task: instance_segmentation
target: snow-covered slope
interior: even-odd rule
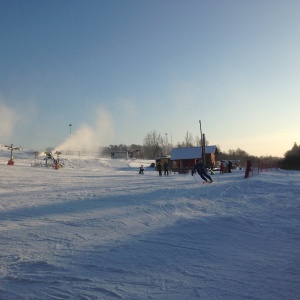
[[[231,174],[214,175],[214,184],[203,185],[199,176],[173,174],[161,177],[149,166],[151,161],[133,160],[118,160],[84,157],[63,157],[65,167],[58,170],[42,167],[31,167],[32,155],[21,153],[15,156],[15,166],[6,166],[7,157],[0,157],[0,231],[1,238],[0,251],[0,299],[210,299],[298,299],[300,292],[299,280],[300,276],[300,172],[272,171],[245,180],[243,171],[235,171]],[[145,175],[138,175],[139,164],[146,166]]]

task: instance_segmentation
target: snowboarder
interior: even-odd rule
[[[228,163],[228,173],[231,173],[232,171],[231,172],[232,168],[232,163],[230,160]]]
[[[159,172],[159,176],[162,176],[162,167],[160,163],[158,163],[157,168],[157,169]]]
[[[207,168],[205,164],[204,164],[202,159],[198,160],[197,160],[195,165],[192,171],[192,177],[193,175],[196,171],[199,175],[204,181],[204,182],[208,182],[207,179],[209,179],[211,184],[211,182],[213,182],[212,178],[207,174],[206,169]]]

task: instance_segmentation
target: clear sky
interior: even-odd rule
[[[187,132],[196,138],[200,136],[199,121],[209,143],[219,145],[222,151],[240,148],[253,155],[282,155],[293,146],[294,142],[300,143],[300,0],[142,0],[73,0],[52,1],[34,0],[0,0],[0,143],[41,150],[50,146],[63,148],[72,138],[73,147],[80,148],[91,144],[105,146],[112,144],[142,144],[145,136],[154,129],[174,144],[183,141]]]

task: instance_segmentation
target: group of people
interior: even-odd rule
[[[159,176],[162,176],[162,169],[164,169],[164,175],[167,176],[169,175],[168,167],[168,163],[166,162],[164,162],[163,167],[160,162],[159,162],[157,166],[157,169],[159,173]]]
[[[162,167],[161,163],[158,163],[157,167],[158,173],[159,171],[159,176],[162,176],[162,168],[164,171],[164,175],[167,176],[169,175],[168,164],[169,163],[165,162]],[[139,174],[144,174],[144,167],[145,166],[141,165],[139,170]]]
[[[232,172],[232,162],[230,161],[228,161],[227,168],[227,172],[230,173]],[[220,174],[223,174],[225,171],[225,169],[223,161],[222,161],[220,165]]]
[[[199,175],[204,181],[204,182],[208,182],[208,179],[210,183],[213,182],[212,178],[208,175],[206,170],[207,168],[202,159],[198,159],[200,160],[197,160],[195,165],[192,171],[192,175],[197,172]],[[157,166],[157,169],[159,173],[159,176],[162,176],[162,170],[164,170],[164,175],[167,176],[169,175],[168,164],[167,162],[164,162],[163,167],[160,162],[159,162]]]
[[[164,171],[164,175],[167,176],[169,175],[168,164],[169,163],[165,162],[162,167],[161,163],[158,163],[157,167],[158,173],[159,171],[159,176],[162,176],[162,168]],[[139,170],[139,174],[144,174],[144,167],[145,166],[141,165]]]
[[[192,176],[196,173],[198,173],[201,178],[202,178],[204,182],[209,182],[209,183],[213,182],[213,181],[210,175],[207,174],[207,167],[203,161],[203,159],[197,159],[195,164],[191,174],[192,174]],[[163,167],[160,162],[159,162],[156,167],[159,173],[159,176],[162,176],[162,170],[164,170],[164,175],[167,176],[169,175],[168,164],[167,162],[164,162]],[[139,171],[139,174],[144,174],[144,168],[142,164]],[[231,172],[231,166],[228,165],[228,171],[230,170]],[[223,164],[221,164],[221,168],[220,172],[222,171]]]

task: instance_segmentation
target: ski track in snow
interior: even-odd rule
[[[215,184],[203,185],[199,176],[195,180],[189,175],[172,174],[160,177],[150,168],[146,168],[145,175],[138,175],[138,165],[147,163],[140,161],[133,161],[87,158],[65,158],[66,167],[59,170],[30,167],[30,160],[25,157],[16,158],[16,166],[0,165],[0,232],[1,238],[0,299],[170,299],[298,299],[300,292],[300,207],[299,203],[300,181],[300,172],[272,171],[245,180],[243,171],[235,171],[231,174],[214,175]]]

